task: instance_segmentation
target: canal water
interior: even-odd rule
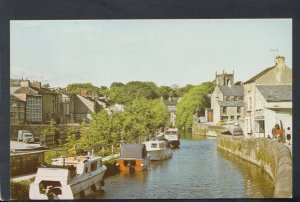
[[[104,190],[96,193],[89,197],[96,199],[188,199],[211,198],[272,198],[274,190],[273,184],[271,178],[262,169],[227,152],[217,148],[217,140],[206,138],[193,138],[191,135],[181,136],[181,148],[173,150],[173,158],[163,161],[152,162],[148,171],[131,173],[125,172],[118,173],[105,179],[105,183]]]

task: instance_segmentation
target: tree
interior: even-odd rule
[[[92,83],[72,83],[74,84],[69,84],[66,88],[66,92],[71,93],[79,94],[82,90],[86,90],[88,92],[92,92],[90,93],[97,94],[97,96],[100,92],[100,88],[91,84]]]
[[[177,96],[182,97],[188,92],[190,92],[188,91],[194,87],[194,86],[190,84],[187,84],[187,85],[181,88],[176,88],[175,91],[177,95]]]
[[[130,143],[139,143],[145,140],[145,138],[154,133],[162,126],[166,125],[168,118],[168,111],[161,99],[151,100],[140,98],[141,99],[136,99],[129,105],[125,109],[125,111],[120,111],[109,114],[105,109],[93,114],[90,124],[83,123],[80,130],[81,134],[81,137],[77,142],[70,138],[69,143],[77,143],[78,148],[82,148],[85,152],[90,151],[93,149],[98,153],[102,147],[110,147],[111,145],[118,146],[121,142]]]
[[[179,103],[177,107],[176,116],[176,124],[178,128],[190,129],[192,127],[193,119],[193,115],[198,111],[203,113],[206,108],[209,107],[210,101],[208,97],[207,98],[207,94],[212,93],[214,86],[212,82],[205,82],[200,85],[196,86],[192,88],[184,95],[182,99]]]
[[[161,96],[166,100],[167,99],[169,99],[169,97],[177,97],[176,91],[170,87],[166,86],[162,86],[159,88]]]
[[[116,83],[116,82],[111,85],[110,92],[110,97],[115,103],[128,105],[132,103],[133,101],[134,100],[138,98],[155,99],[159,98],[161,95],[159,91],[159,88],[152,82],[131,81],[124,85],[121,83]]]

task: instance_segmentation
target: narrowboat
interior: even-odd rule
[[[166,143],[165,141],[157,140],[151,140],[143,143],[146,145],[147,154],[148,153],[150,157],[150,160],[162,160],[167,159],[172,157],[172,152],[168,147],[167,149]]]
[[[150,159],[148,154],[147,156],[146,146],[143,144],[121,144],[120,149],[120,156],[117,160],[117,165],[120,171],[141,171],[147,169],[150,163]]]
[[[164,133],[164,137],[167,141],[168,146],[172,148],[179,148],[180,146],[180,139],[177,128],[169,128],[171,129],[167,129]]]

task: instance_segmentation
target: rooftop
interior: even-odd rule
[[[270,71],[276,67],[277,66],[274,66],[267,68],[262,71],[251,78],[243,83],[243,84],[250,83],[255,81],[262,76]]]
[[[292,85],[258,85],[257,88],[260,92],[267,102],[291,102],[292,100]]]
[[[220,90],[223,94],[223,95],[228,96],[242,96],[244,95],[244,91],[243,86],[230,86],[220,85],[218,86]]]

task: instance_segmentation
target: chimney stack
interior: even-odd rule
[[[41,89],[41,82],[37,81],[34,81],[32,84],[32,86],[37,88]]]
[[[28,80],[21,80],[20,82],[20,86],[23,87],[29,87],[30,83],[30,81]]]
[[[285,57],[284,56],[280,56],[278,55],[275,60],[276,64],[276,67],[280,69],[285,69],[286,65],[285,67]]]

